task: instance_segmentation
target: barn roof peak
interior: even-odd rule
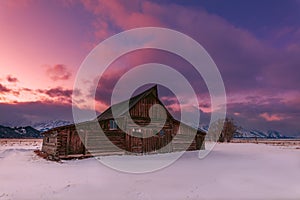
[[[158,97],[158,86],[156,83],[155,85],[144,91],[134,96],[129,99],[113,105],[110,107],[97,117],[98,120],[103,120],[113,118],[112,112],[111,108],[114,107],[114,110],[119,116],[123,114],[128,111],[128,103],[129,105],[129,109],[131,108],[138,102],[143,98],[151,94],[153,94],[157,99]]]

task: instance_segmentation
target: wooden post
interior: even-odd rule
[[[88,154],[87,153],[87,147],[86,149],[87,141],[87,131],[88,133],[87,129],[84,133],[84,155]]]
[[[66,151],[66,156],[70,155],[69,154],[69,147],[70,133],[72,131],[68,130],[70,131],[67,131],[67,138]]]

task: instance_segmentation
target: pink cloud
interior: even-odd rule
[[[48,68],[46,72],[46,73],[50,79],[54,80],[52,81],[62,80],[66,80],[70,79],[71,75],[71,74],[70,70],[69,72],[66,66],[62,64],[57,64],[52,67],[48,67]]]
[[[50,97],[63,97],[70,98],[72,94],[73,91],[72,90],[64,89],[60,87],[56,87],[58,88],[52,88],[48,90],[38,90],[42,93],[43,93],[47,94]]]
[[[0,93],[3,93],[1,94],[6,93],[10,93],[12,90],[8,88],[0,83]]]
[[[95,32],[95,36],[100,40],[104,39],[115,32],[114,29],[116,28],[120,28],[124,30],[132,28],[150,26],[164,26],[164,24],[158,16],[152,15],[148,12],[150,6],[156,6],[156,4],[148,5],[152,3],[146,2],[142,2],[134,0],[129,2],[123,3],[120,1],[113,1],[115,0],[110,1],[100,0],[96,1],[82,0],[83,3],[86,9],[90,11],[97,16],[97,20],[93,24],[96,29]]]
[[[118,31],[133,28],[147,26],[158,26],[172,28],[187,34],[195,39],[204,46],[219,68],[225,81],[227,92],[232,93],[238,93],[242,91],[252,92],[258,89],[268,89],[277,88],[296,87],[294,83],[298,80],[300,70],[291,70],[299,62],[299,58],[300,49],[297,43],[293,45],[294,50],[292,55],[288,49],[278,49],[274,48],[266,41],[259,39],[252,33],[245,29],[236,27],[223,18],[213,14],[209,13],[202,9],[189,7],[173,4],[162,4],[146,1],[131,1],[125,4],[120,1],[85,1],[85,7],[97,16],[97,22],[105,22],[111,24],[103,29],[95,29],[101,32],[98,37],[104,37]],[[140,62],[136,60],[147,61],[149,57],[153,58],[158,57],[158,53],[150,53],[149,55],[137,56],[128,62],[130,64]],[[290,79],[283,81],[277,81],[282,79],[282,74]],[[284,30],[280,35],[289,33],[289,30]],[[99,27],[103,27],[100,23]]]
[[[13,83],[20,81],[15,77],[11,76],[13,75],[8,75],[7,77],[7,81]]]
[[[277,114],[273,114],[263,113],[259,115],[261,117],[267,121],[280,121],[284,119],[284,118]]]
[[[173,103],[175,104],[170,104],[166,106],[172,113],[178,112],[182,111],[181,110],[180,104]]]
[[[153,10],[158,10],[157,13],[167,11],[161,6],[157,4],[146,1],[141,1],[133,0],[129,2],[123,3],[120,1],[114,1],[116,0],[108,1],[102,0],[94,1],[84,0],[82,1],[87,10],[92,12],[99,17],[104,21],[110,20],[115,25],[123,29],[138,27],[149,26],[161,26],[165,23],[160,19],[158,15],[153,15]]]
[[[54,87],[56,88],[44,89],[39,89],[35,91],[36,95],[37,96],[38,96],[40,101],[45,102],[51,102],[60,103],[71,104],[72,102],[72,95],[79,96],[83,95],[82,94],[81,91],[69,89],[65,89],[61,87]]]
[[[258,77],[261,69],[255,66],[261,66],[270,57],[272,50],[254,36],[249,31],[235,27],[227,21],[219,16],[208,13],[204,10],[197,8],[186,7],[174,4],[162,4],[146,1],[131,1],[125,4],[120,1],[84,1],[85,7],[98,17],[95,22],[95,33],[100,39],[104,39],[113,33],[132,28],[151,26],[157,26],[171,28],[187,34],[195,39],[206,48],[213,58],[217,65],[224,69],[223,76],[228,77],[227,82],[231,86],[230,89],[240,88],[242,86],[248,87],[249,85],[253,86],[253,77]],[[146,60],[145,56],[141,57],[137,57],[133,59]],[[157,57],[157,54],[151,53],[153,57]],[[238,77],[233,74],[240,74]]]

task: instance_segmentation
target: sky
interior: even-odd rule
[[[203,46],[217,65],[223,79],[227,96],[227,114],[241,126],[246,128],[266,130],[278,130],[287,135],[300,135],[300,93],[299,89],[300,65],[300,0],[262,0],[258,1],[220,0],[186,1],[182,0],[144,1],[67,0],[55,1],[24,0],[10,1],[2,0],[0,6],[0,124],[14,126],[30,124],[37,122],[57,119],[72,120],[72,97],[81,95],[82,102],[78,104],[79,109],[91,110],[84,104],[85,98],[82,91],[73,91],[73,85],[78,71],[82,63],[91,50],[104,40],[122,31],[140,27],[163,27],[179,31],[191,37]],[[138,65],[151,62],[162,63],[171,66],[187,77],[198,96],[199,106],[205,119],[210,113],[210,97],[201,76],[196,76],[191,65],[184,60],[171,53],[150,49],[127,53],[115,61],[108,69],[97,83],[96,110],[100,113],[109,106],[112,90],[115,84],[124,73]],[[169,110],[175,115],[178,111],[178,102],[175,97],[168,89],[161,87],[160,95]]]

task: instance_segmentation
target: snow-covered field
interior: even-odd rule
[[[38,157],[33,153],[34,149],[40,148],[40,144],[32,141],[28,143],[13,143],[1,144],[0,149],[0,200],[14,199],[22,199],[38,200],[47,199],[51,200],[60,199],[101,199],[105,200],[116,199],[120,200],[151,199],[193,200],[204,199],[271,199],[300,199],[300,149],[260,144],[243,143],[227,144],[218,144],[205,159],[199,161],[197,152],[189,152],[172,165],[162,170],[153,173],[141,174],[131,174],[121,173],[104,166],[93,158],[82,160],[73,160],[60,163],[47,161]]]

